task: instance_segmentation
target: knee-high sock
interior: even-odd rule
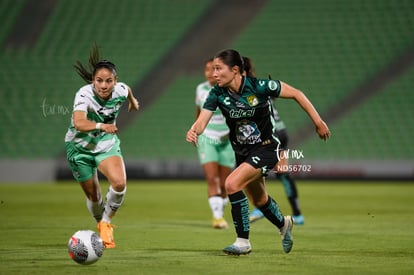
[[[249,237],[250,224],[249,219],[249,207],[248,200],[242,190],[233,194],[228,195],[231,206],[231,211],[234,225],[238,238],[248,239]]]
[[[107,192],[106,199],[105,208],[103,214],[102,220],[106,222],[110,223],[112,218],[116,213],[116,212],[122,204],[126,193],[126,186],[123,191],[119,192],[116,191],[111,188],[113,187],[109,187],[108,194]]]
[[[298,193],[295,181],[290,175],[289,173],[280,173],[282,174],[277,174],[277,178],[279,178],[284,186],[285,192],[291,207],[293,215],[300,215],[301,213],[299,205],[298,194]]]
[[[281,228],[283,227],[284,223],[284,217],[279,208],[278,204],[269,196],[268,195],[268,200],[264,206],[260,207],[259,208],[266,218],[276,226],[280,229]]]
[[[97,222],[99,222],[102,218],[103,213],[104,209],[104,206],[102,198],[101,198],[96,202],[90,201],[87,197],[86,201],[88,210]]]

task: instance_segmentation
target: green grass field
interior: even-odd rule
[[[206,198],[206,184],[201,181],[143,181],[137,182],[129,181],[126,201],[114,219],[117,248],[105,251],[103,257],[95,264],[88,266],[78,265],[69,258],[67,251],[67,242],[72,233],[80,229],[95,229],[95,225],[86,208],[84,195],[77,183],[41,184],[0,184],[0,274],[414,274],[414,183],[334,182],[320,182],[298,181],[302,209],[305,216],[305,226],[295,226],[293,232],[295,244],[290,254],[283,254],[280,238],[274,227],[265,219],[252,224],[250,236],[253,250],[249,256],[226,256],[221,251],[223,247],[233,242],[235,238],[234,229],[216,230],[210,228],[210,213]],[[268,190],[279,203],[284,214],[291,214],[280,182],[273,179],[268,182]],[[227,207],[226,218],[231,222],[230,211]],[[107,189],[107,182],[102,182],[103,190]]]

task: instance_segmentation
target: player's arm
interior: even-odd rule
[[[316,131],[321,139],[327,140],[331,134],[329,129],[325,122],[322,119],[319,114],[305,94],[299,90],[285,83],[281,82],[281,89],[279,97],[284,98],[290,98],[295,100],[305,111],[309,116],[313,122],[316,128]]]
[[[206,109],[202,109],[196,120],[189,130],[187,132],[186,137],[186,141],[195,144],[193,145],[197,145],[197,141],[198,137],[205,129],[207,125],[213,114],[213,112]]]
[[[201,111],[201,108],[198,106],[196,106],[195,118],[196,120],[199,116]]]
[[[117,129],[116,125],[112,124],[110,124],[98,123],[87,119],[87,113],[83,111],[74,111],[73,114],[73,118],[74,126],[77,131],[86,132],[97,130],[100,130],[109,133],[116,133],[118,129]]]
[[[128,108],[128,112],[132,111],[130,110],[134,110],[138,111],[139,109],[139,103],[137,99],[134,96],[130,87],[128,87],[128,94],[127,98],[129,102]]]

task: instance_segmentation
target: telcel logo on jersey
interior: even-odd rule
[[[253,117],[255,112],[255,109],[248,110],[236,109],[238,110],[231,109],[229,113],[231,118],[251,117]]]

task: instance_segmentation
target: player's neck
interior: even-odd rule
[[[236,75],[233,80],[228,87],[229,90],[233,93],[239,93],[242,82],[242,76],[240,75]]]

